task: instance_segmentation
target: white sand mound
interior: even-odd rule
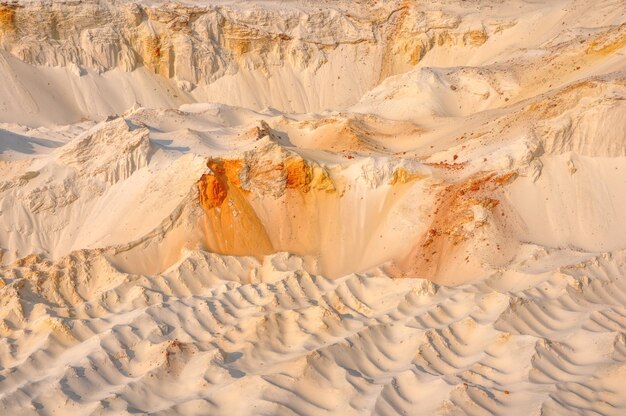
[[[397,415],[624,415],[626,406],[626,7],[615,1],[500,2],[460,1],[427,4],[408,0],[347,2],[299,1],[72,2],[28,0],[0,5],[0,414],[15,415]]]

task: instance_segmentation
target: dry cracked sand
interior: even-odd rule
[[[0,4],[0,415],[17,415],[625,415],[626,406],[626,5],[622,0],[475,0],[423,1],[187,0],[179,3],[150,0],[3,0]]]

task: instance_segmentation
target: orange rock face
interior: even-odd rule
[[[466,33],[463,38],[463,41],[467,44],[476,45],[474,46],[479,46],[483,44],[487,41],[487,34],[483,31],[479,30],[475,30]]]
[[[416,180],[421,179],[423,176],[417,173],[410,172],[403,168],[399,168],[394,171],[392,179],[390,183],[391,185],[402,184],[410,182]]]
[[[334,191],[334,187],[327,172],[321,168],[311,166],[306,160],[296,157],[289,157],[283,162],[276,163],[268,160],[262,161],[252,164],[245,165],[243,160],[235,159],[211,159],[206,163],[213,173],[203,175],[198,182],[200,201],[203,207],[210,209],[221,206],[224,200],[228,195],[230,189],[235,188],[244,195],[250,192],[241,184],[241,175],[245,167],[247,180],[254,183],[264,182],[267,187],[273,186],[280,187],[280,182],[284,180],[284,188],[296,190],[305,193],[312,189],[327,191]]]
[[[212,209],[221,206],[227,195],[226,185],[219,179],[216,176],[208,174],[204,174],[198,182],[199,196],[201,205],[206,209]]]
[[[206,246],[212,251],[223,254],[261,256],[273,252],[273,247],[263,225],[254,210],[245,197],[247,191],[242,190],[239,175],[243,168],[243,160],[225,160],[211,159],[206,163],[213,173],[203,175],[198,182],[199,201],[205,212],[203,223]]]
[[[243,168],[243,161],[234,159],[219,160],[215,159],[212,159],[207,162],[207,166],[223,181],[227,182],[236,187],[241,188],[239,176]]]
[[[261,256],[279,251],[289,251],[300,255],[317,254],[324,239],[319,230],[320,224],[328,224],[323,214],[324,209],[331,209],[338,200],[333,182],[324,168],[314,165],[295,155],[277,159],[256,158],[254,154],[250,159],[212,159],[206,162],[212,173],[204,174],[198,182],[199,202],[205,213],[203,221],[205,240],[208,249],[221,254]]]
[[[284,165],[287,177],[286,182],[286,187],[290,189],[301,189],[305,192],[308,192],[310,183],[311,183],[313,174],[311,166],[302,159],[288,159]]]
[[[389,16],[393,26],[387,34],[385,41],[387,45],[384,52],[379,79],[381,81],[389,76],[404,72],[419,63],[426,54],[436,46],[457,45],[481,46],[489,39],[486,30],[472,30],[465,32],[460,31],[452,25],[444,25],[426,30],[416,28],[415,23],[420,20],[421,6],[414,0],[402,0],[394,15]]]
[[[169,58],[166,50],[162,50],[168,46],[164,44],[164,40],[158,35],[151,35],[143,39],[144,52],[142,57],[143,59],[144,65],[155,73],[169,77]]]
[[[15,6],[5,5],[0,5],[0,32],[5,33],[15,33],[16,30],[15,25]]]

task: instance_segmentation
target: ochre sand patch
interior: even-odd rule
[[[239,160],[209,160],[208,166],[213,173],[203,175],[198,184],[200,202],[205,212],[204,225],[208,248],[219,253],[233,255],[250,255],[258,257],[278,251],[288,251],[302,255],[320,255],[322,241],[316,226],[320,220],[314,211],[323,212],[323,204],[336,204],[337,196],[332,181],[324,170],[318,166],[312,167],[303,159],[292,157],[274,165],[266,160],[259,165],[252,167]],[[256,199],[249,190],[242,188],[240,177],[244,169],[248,170],[248,182],[267,182],[269,186],[282,186],[278,183],[272,184],[279,176],[284,183],[284,190],[278,195],[266,195],[270,203],[279,209],[275,212],[264,212],[263,221],[258,216],[254,206],[260,207],[262,200],[256,204],[250,199]]]
[[[497,228],[505,225],[498,219],[500,201],[497,196],[501,196],[500,187],[515,179],[516,173],[507,173],[500,175],[493,173],[479,173],[463,181],[446,186],[437,195],[431,223],[423,237],[409,255],[397,262],[390,269],[391,274],[398,277],[421,277],[446,282],[443,270],[458,262],[462,253],[466,253],[467,245],[472,243],[476,229],[484,226]],[[476,273],[468,271],[477,266],[473,255],[468,254],[463,258],[469,274]],[[494,243],[490,249],[494,261],[499,255],[500,245]],[[499,230],[491,230],[493,234]]]

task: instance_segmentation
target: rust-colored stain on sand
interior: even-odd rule
[[[309,191],[309,186],[312,180],[313,173],[311,166],[302,159],[290,158],[285,162],[284,167],[287,175],[286,182],[286,187],[290,189],[301,189],[305,192]]]
[[[210,174],[204,174],[201,178],[198,183],[200,202],[203,207],[207,209],[212,209],[221,206],[227,195],[226,185],[219,179],[215,176]]]
[[[507,184],[517,176],[512,172],[501,175],[493,173],[476,175],[463,182],[448,185],[439,193],[436,206],[431,224],[419,243],[406,258],[396,263],[398,270],[393,271],[396,276],[417,275],[428,278],[432,278],[437,274],[439,266],[445,262],[445,258],[450,256],[456,251],[459,244],[467,240],[470,236],[464,229],[464,225],[476,220],[471,206],[479,206],[491,213],[501,202],[492,196],[498,188]]]
[[[10,5],[0,5],[0,32],[5,33],[16,33],[15,18],[15,10],[16,6]]]

